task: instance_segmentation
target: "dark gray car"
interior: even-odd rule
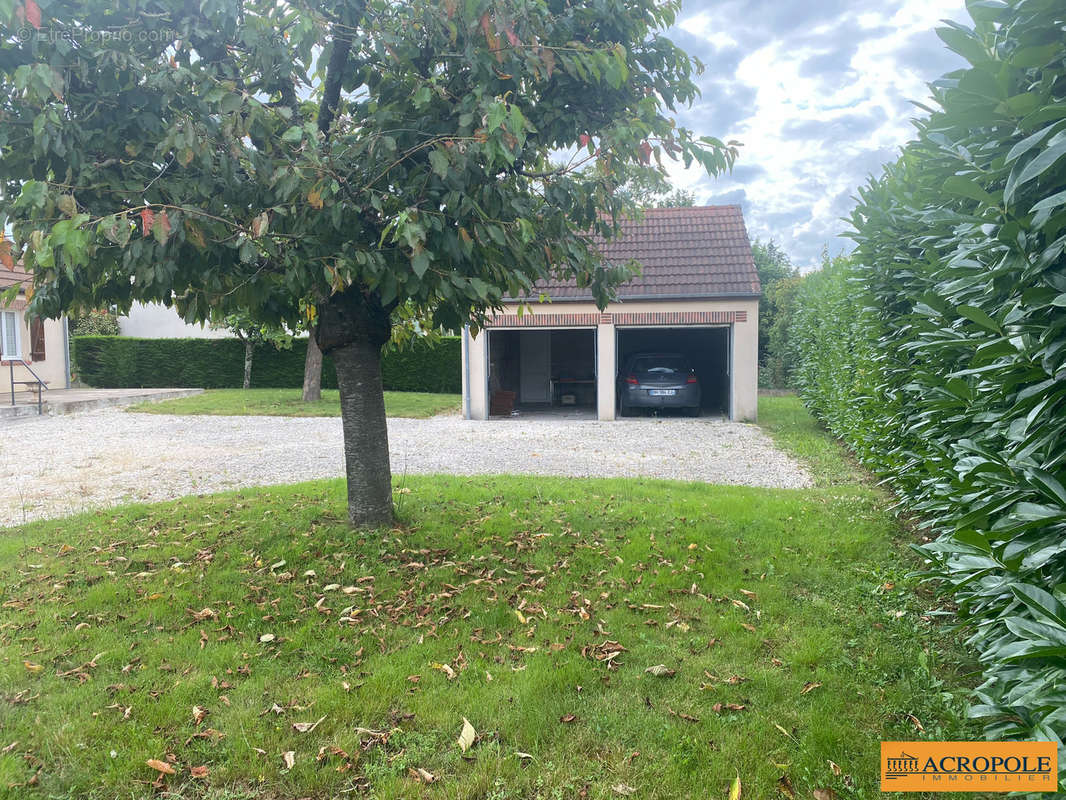
[[[687,358],[679,353],[641,353],[629,357],[623,365],[617,384],[617,393],[621,415],[628,416],[637,408],[666,409],[679,409],[693,416],[699,416],[701,404],[701,391],[698,379]]]

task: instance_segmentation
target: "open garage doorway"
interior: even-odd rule
[[[554,412],[595,417],[597,396],[596,385],[596,331],[592,329],[551,329],[547,330],[490,330],[488,342],[488,373],[490,416],[508,416],[513,414]]]
[[[702,327],[617,328],[617,369],[621,370],[630,356],[642,353],[674,353],[683,355],[691,364],[701,385],[701,414],[708,416],[730,416],[731,387],[729,354],[730,344],[730,328],[726,326]]]

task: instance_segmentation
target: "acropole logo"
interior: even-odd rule
[[[931,791],[950,792],[973,791],[1004,791],[1052,792],[1057,790],[1057,744],[1052,742],[881,742],[881,791]]]

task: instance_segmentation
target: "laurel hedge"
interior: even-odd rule
[[[797,367],[794,378],[807,405],[875,471],[937,538],[920,548],[932,577],[949,594],[985,672],[971,709],[990,737],[1062,741],[1066,733],[1066,248],[1066,4],[1059,0],[982,0],[968,3],[973,25],[950,24],[938,33],[969,65],[932,84],[935,103],[898,161],[862,188],[851,222],[858,247],[852,257],[838,259],[804,280],[792,332]]]
[[[147,339],[110,336],[82,336],[73,338],[72,357],[76,375],[88,385],[100,388],[165,387],[239,388],[243,385],[244,344],[236,339],[199,339],[195,338]],[[382,361],[382,376],[385,390],[457,393],[461,391],[461,351],[459,337],[443,337],[431,343],[416,343],[409,348],[384,353]],[[306,340],[296,339],[291,349],[279,350],[268,344],[257,345],[254,355],[251,384],[253,388],[302,387]],[[322,384],[324,388],[336,388],[336,376],[332,361],[327,357],[323,361]]]

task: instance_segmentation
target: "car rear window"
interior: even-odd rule
[[[633,368],[635,372],[642,372],[668,374],[685,373],[690,371],[687,361],[680,357],[663,356],[665,357],[643,357],[635,359]]]

